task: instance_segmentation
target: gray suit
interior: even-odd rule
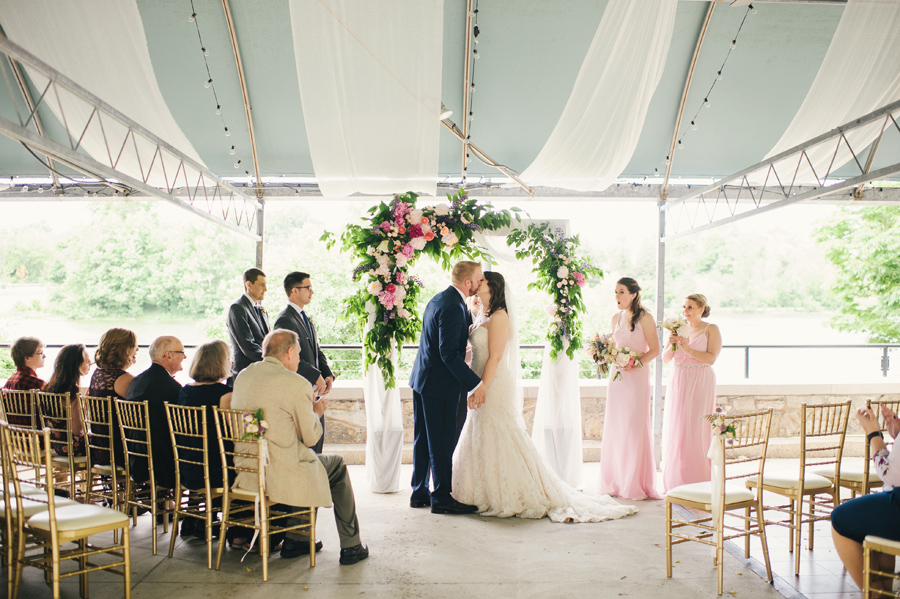
[[[274,329],[286,329],[297,333],[301,350],[300,355],[300,363],[296,372],[307,380],[311,385],[315,385],[320,375],[324,378],[334,377],[326,358],[319,345],[315,327],[310,318],[308,330],[298,310],[289,304],[277,316],[274,325]],[[321,453],[324,444],[325,418],[323,415],[320,420],[322,427],[322,436],[312,448],[314,452]]]
[[[233,355],[232,380],[228,382],[233,383],[234,377],[249,365],[262,359],[262,342],[269,329],[268,317],[265,311],[257,310],[245,293],[230,306],[227,315],[226,325],[232,345]]]

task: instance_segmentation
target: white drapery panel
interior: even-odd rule
[[[398,388],[386,389],[384,378],[378,365],[371,365],[363,375],[363,389],[367,423],[366,464],[367,478],[372,491],[378,493],[393,493],[400,491],[400,473],[403,444],[403,428],[401,398]],[[375,308],[369,305],[369,320],[366,327],[366,334],[374,324]],[[392,357],[396,369],[399,365],[395,353]]]
[[[603,191],[622,173],[630,160],[638,142],[650,102],[664,69],[674,27],[677,0],[610,0],[607,6],[559,121],[536,159],[522,174],[521,178],[530,185],[541,185],[583,191]]]
[[[804,101],[787,130],[766,157],[771,157],[900,98],[900,3],[895,0],[848,0],[841,19],[818,73]],[[797,175],[797,182],[812,183],[824,176],[833,160],[832,171],[852,159],[852,155],[843,144],[835,157],[835,144],[826,144],[807,153],[815,173],[804,160]],[[864,150],[880,133],[880,121],[852,131],[846,137],[857,156],[864,155]],[[798,162],[796,158],[776,164],[776,171],[793,177]],[[791,180],[782,178],[783,185],[789,185]]]
[[[443,0],[365,0],[290,0],[290,10],[302,108],[314,170],[323,196],[344,197],[354,193],[390,194],[409,190],[435,196],[438,168],[442,71]]]
[[[162,96],[152,65],[140,14],[135,0],[43,0],[39,2],[23,2],[16,0],[0,0],[0,22],[8,38],[71,79],[199,164],[203,163],[172,115]],[[128,131],[111,119],[103,119],[102,129],[94,116],[80,146],[96,160],[107,165],[118,156]],[[44,102],[77,141],[91,118],[92,108],[76,97],[62,93],[58,102],[55,94]],[[144,179],[132,145],[130,152],[123,152],[116,169],[139,180]],[[152,159],[155,148],[137,139],[145,173]],[[27,71],[40,95],[47,84],[47,79],[31,70]],[[147,183],[159,187],[166,186],[165,178],[157,166]],[[178,165],[166,164],[171,185]]]

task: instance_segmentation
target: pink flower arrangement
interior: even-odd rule
[[[402,248],[402,254],[408,258],[408,259],[413,257],[414,251],[414,250],[413,246],[408,243]]]
[[[424,236],[421,225],[417,224],[409,227],[408,229],[410,238],[413,239]]]
[[[396,286],[393,284],[389,284],[384,287],[384,290],[392,294],[394,294],[396,290]]]
[[[406,284],[408,280],[408,276],[405,272],[399,271],[398,271],[395,276],[396,283],[401,285],[405,285]]]
[[[433,240],[435,236],[435,235],[432,230],[427,230],[429,231],[424,232],[423,236],[425,240],[429,242]]]
[[[383,291],[379,296],[379,303],[384,306],[387,310],[391,310],[393,308],[396,301],[396,298],[394,294],[388,291]]]
[[[579,272],[575,272],[571,274],[579,287],[584,287],[586,283],[585,275]]]

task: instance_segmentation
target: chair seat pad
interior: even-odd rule
[[[102,464],[98,465],[91,465],[91,472],[97,472],[103,474],[111,474],[112,470],[111,465],[107,464]],[[119,475],[125,475],[126,473],[124,467],[117,467],[116,470]]]
[[[700,482],[680,486],[670,490],[666,494],[667,498],[705,504],[711,504],[712,500],[712,482]],[[725,486],[725,503],[729,504],[750,501],[754,499],[754,493],[743,486],[736,483],[728,482]]]
[[[128,515],[120,511],[95,505],[75,503],[76,504],[56,508],[56,514],[57,526],[59,531],[74,531],[116,524],[122,524],[127,525],[129,519]],[[50,511],[44,511],[29,518],[28,525],[36,529],[50,531]]]
[[[62,465],[68,466],[69,460],[68,456],[60,456],[62,455],[52,457],[52,463]],[[77,467],[85,467],[87,459],[86,456],[74,456],[73,459],[74,465]]]
[[[860,467],[844,467],[842,466],[840,470],[840,477],[842,482],[862,483],[864,475],[864,470]],[[823,466],[812,470],[814,474],[824,477],[831,481],[834,477],[834,467]],[[878,484],[882,481],[875,471],[869,468],[869,478],[870,484]]]
[[[26,518],[42,512],[48,511],[49,506],[46,500],[46,494],[43,501],[36,501],[27,499],[23,499],[24,514]],[[82,505],[70,499],[60,497],[55,499],[55,504],[58,510],[63,507]],[[18,504],[11,496],[10,508],[10,512],[13,517],[18,513]],[[5,517],[5,506],[0,502],[0,517]],[[35,497],[38,495],[30,495],[30,497]]]
[[[764,474],[762,483],[766,486],[787,489],[799,489],[800,483],[799,479],[795,477]],[[804,489],[809,491],[823,489],[827,489],[832,487],[832,482],[822,476],[810,473],[806,475],[804,482]],[[746,479],[748,484],[757,484],[757,476],[753,475]]]
[[[46,492],[42,489],[30,485],[20,484],[20,490],[23,496],[34,495],[46,495]],[[14,497],[15,493],[14,483],[10,482],[7,484],[11,500]],[[4,498],[4,492],[1,486],[0,489],[0,499]]]

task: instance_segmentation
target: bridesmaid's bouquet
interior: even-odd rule
[[[689,329],[687,321],[682,316],[678,316],[674,317],[669,317],[657,325],[662,329],[668,330],[671,333],[678,336],[687,336],[689,333]],[[673,352],[677,350],[677,345],[673,344],[672,347]]]
[[[621,370],[630,367],[643,367],[639,358],[640,354],[627,347],[621,348],[616,347],[611,334],[601,335],[595,334],[591,339],[587,347],[587,353],[596,364],[601,377],[607,375],[611,367],[615,372],[611,380],[616,381],[622,379]]]

